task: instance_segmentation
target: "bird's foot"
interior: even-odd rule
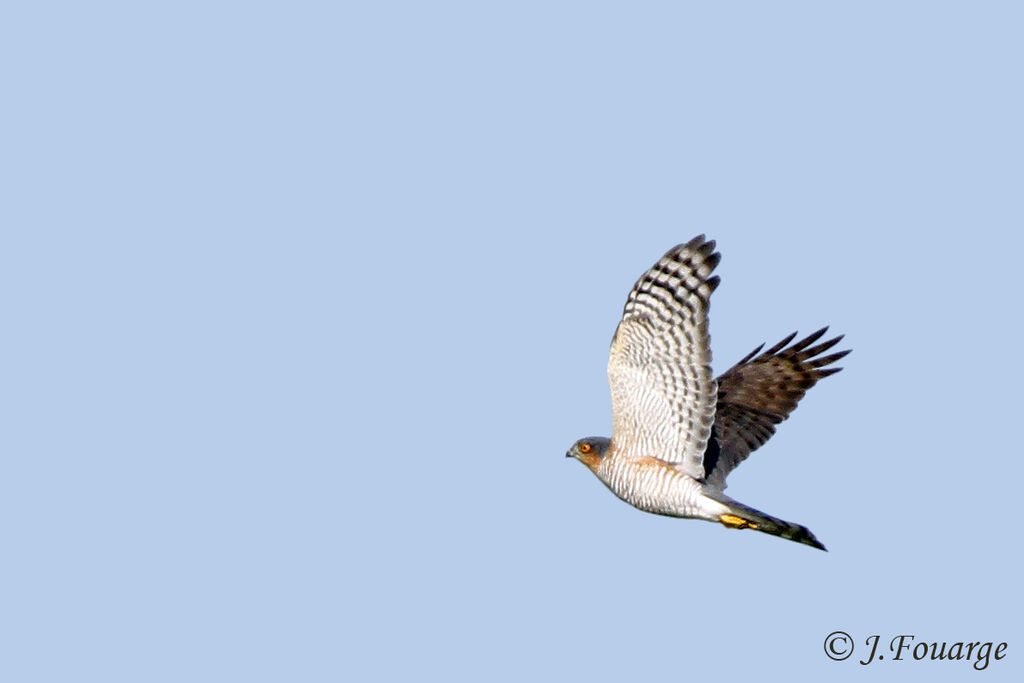
[[[735,515],[729,514],[723,514],[719,516],[720,523],[729,528],[738,529],[746,529],[744,528],[758,529],[757,524],[744,519]]]

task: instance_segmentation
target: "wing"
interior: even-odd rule
[[[851,352],[847,350],[824,356],[818,356],[842,340],[841,335],[811,347],[828,330],[827,326],[787,348],[796,333],[790,335],[758,356],[762,344],[717,379],[718,385],[717,408],[713,433],[705,457],[706,480],[708,484],[724,489],[727,475],[775,433],[775,426],[787,418],[810,387],[826,376],[839,372],[842,368],[824,368]]]
[[[699,479],[704,476],[702,461],[714,418],[716,387],[710,368],[711,355],[707,316],[710,296],[719,283],[719,277],[709,277],[720,259],[720,254],[714,253],[715,241],[708,241],[701,235],[687,243],[674,247],[637,281],[629,295],[611,346],[608,369],[613,415],[613,448],[630,457],[655,457],[676,464],[686,473]]]

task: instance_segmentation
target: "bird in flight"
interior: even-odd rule
[[[727,475],[775,433],[775,425],[785,420],[812,385],[842,368],[828,367],[851,350],[821,355],[839,342],[842,335],[816,344],[828,327],[792,344],[795,332],[762,353],[763,343],[717,379],[712,377],[708,322],[709,298],[720,282],[712,273],[721,258],[713,242],[701,235],[668,251],[631,289],[611,345],[608,370],[613,416],[613,438],[591,437],[578,440],[565,455],[578,459],[619,498],[641,510],[656,514],[717,522],[734,529],[752,529],[826,550],[807,527],[770,516],[724,495]]]

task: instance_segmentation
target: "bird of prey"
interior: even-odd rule
[[[613,438],[591,437],[578,440],[565,455],[580,461],[618,497],[640,510],[661,515],[708,520],[736,529],[752,529],[826,550],[807,527],[778,519],[725,496],[726,476],[775,433],[775,425],[786,419],[811,385],[842,368],[827,367],[851,351],[820,355],[840,342],[840,336],[815,344],[828,331],[826,327],[793,344],[795,332],[762,353],[763,343],[717,379],[712,377],[708,320],[709,298],[720,282],[712,273],[720,260],[714,244],[702,235],[669,250],[632,288],[611,344],[608,371],[613,413]]]

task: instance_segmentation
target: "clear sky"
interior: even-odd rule
[[[1021,10],[1018,3],[343,3],[56,3],[6,8],[0,21],[0,188],[0,349],[0,539],[0,679],[5,681],[756,680],[784,675],[806,680],[1022,680],[1020,312],[1024,169]],[[815,387],[781,431],[730,478],[730,495],[814,530],[830,553],[747,531],[642,514],[620,502],[564,451],[580,436],[610,433],[606,350],[630,286],[668,247],[705,232],[724,254],[710,320],[716,370],[722,371],[756,345],[829,324],[853,351],[841,372]],[[922,642],[1008,642],[1004,657],[979,674],[965,661],[891,661],[888,643],[901,634]],[[823,641],[842,629],[857,648],[846,662],[827,659]],[[876,634],[884,660],[860,666]]]

